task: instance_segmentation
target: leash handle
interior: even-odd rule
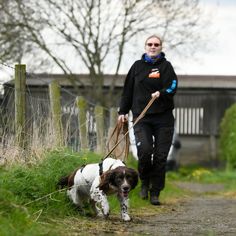
[[[117,122],[116,126],[115,127],[108,140],[107,145],[107,149],[109,153],[111,144],[115,145],[118,142],[120,134],[121,134],[122,132],[123,136],[128,129],[128,123],[126,122]],[[122,159],[123,162],[126,158],[127,159],[129,151],[129,137],[130,136],[126,135],[125,140],[125,147],[120,153],[115,155],[116,159],[120,159],[120,158],[124,152],[124,157]]]
[[[102,157],[102,161],[106,159],[115,149],[121,142],[126,136],[133,127],[138,123],[140,119],[142,119],[147,111],[150,107],[156,98],[155,96],[153,97],[152,97],[146,106],[141,113],[137,118],[133,124],[127,131],[124,135],[114,146],[108,153],[103,159]]]

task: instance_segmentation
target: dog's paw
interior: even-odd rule
[[[104,213],[104,217],[106,220],[109,216],[109,213],[105,214]]]
[[[98,212],[100,213],[97,213],[97,217],[100,218],[107,219],[109,217],[109,213],[107,214],[103,214],[102,212]]]
[[[124,214],[123,216],[122,214],[122,220],[126,222],[131,221],[131,219],[129,215],[128,214]]]
[[[101,218],[105,216],[103,214],[100,210],[98,213],[97,211],[97,217]]]

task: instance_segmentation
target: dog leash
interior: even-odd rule
[[[109,139],[107,143],[107,150],[110,151],[110,146],[115,145],[118,141],[121,133],[122,134],[124,135],[127,132],[128,128],[128,122],[117,122],[117,123],[111,134]],[[125,137],[125,147],[121,150],[119,154],[116,153],[115,156],[116,159],[120,159],[120,158],[124,153],[124,158],[123,156],[122,161],[126,160],[128,156],[129,152],[129,137],[127,134]]]
[[[141,120],[139,119],[142,119],[147,111],[150,107],[156,98],[155,96],[153,97],[152,97],[146,106],[137,118],[131,127],[126,131],[124,135],[113,147],[101,160],[101,162],[111,155],[111,154],[115,149],[128,134],[133,127]]]

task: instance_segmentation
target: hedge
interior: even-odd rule
[[[219,150],[220,156],[225,162],[226,160],[226,169],[228,170],[232,170],[236,169],[236,103],[227,109],[222,120],[220,124],[220,131],[219,146]]]

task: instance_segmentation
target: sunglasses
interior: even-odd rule
[[[162,44],[156,43],[147,43],[146,45],[150,47],[152,47],[154,45],[156,47],[158,47]]]

